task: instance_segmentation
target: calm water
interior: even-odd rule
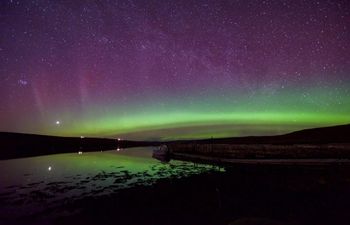
[[[0,224],[8,225],[15,224],[87,224],[91,225],[102,224],[134,224],[171,225],[184,224],[219,225],[265,224],[308,225],[312,224],[325,225],[331,224],[348,225],[350,220],[350,166],[313,166],[237,165],[220,169],[210,166],[172,160],[168,163],[162,163],[152,158],[152,148],[135,148],[126,150],[77,154],[66,154],[0,161]]]
[[[31,215],[38,215],[47,211],[54,212],[55,216],[60,215],[75,214],[74,210],[66,210],[60,206],[65,204],[89,197],[97,198],[110,195],[119,191],[137,186],[145,186],[154,184],[158,180],[164,178],[182,178],[214,169],[210,166],[198,165],[189,162],[173,161],[169,163],[164,163],[152,158],[152,148],[134,148],[120,151],[114,151],[98,152],[78,154],[62,154],[11,160],[0,161],[0,200],[1,202],[0,221],[15,222],[20,218],[25,218]],[[43,215],[47,219],[51,215]]]

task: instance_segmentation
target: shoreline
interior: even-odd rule
[[[245,224],[241,221],[250,220],[252,225],[263,224],[305,225],[310,224],[334,224],[345,225],[348,221],[348,215],[347,211],[350,201],[350,182],[348,178],[350,167],[292,167],[277,165],[263,165],[257,166],[240,165],[228,169],[224,172],[210,172],[179,179],[169,178],[162,179],[152,186],[139,186],[123,190],[107,196],[99,197],[90,196],[77,201],[64,203],[61,208],[49,210],[39,215],[23,218],[24,221],[33,221],[28,224],[46,224],[47,222],[58,225],[63,224],[85,224],[89,225],[100,224],[151,224],[155,225],[196,224],[213,225]],[[58,212],[76,210],[75,213],[63,216]],[[49,213],[57,213],[57,217],[44,217]]]

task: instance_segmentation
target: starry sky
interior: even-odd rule
[[[103,0],[97,1],[1,0],[0,8],[0,131],[22,132],[52,135],[118,137],[136,139],[167,139],[279,134],[299,129],[350,123],[350,5],[348,1],[280,0],[233,0],[229,1],[215,0]]]

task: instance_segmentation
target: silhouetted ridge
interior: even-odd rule
[[[174,141],[181,143],[195,142],[199,144],[208,144],[212,143],[219,144],[316,144],[339,143],[350,143],[350,124],[342,125],[329,127],[306,129],[282,135],[268,136],[258,136],[238,137],[210,139],[194,140],[178,141]]]

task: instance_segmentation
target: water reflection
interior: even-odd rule
[[[162,163],[151,157],[153,148],[135,148],[121,151],[113,151],[78,154],[63,154],[11,160],[0,161],[0,170],[5,172],[0,174],[0,194],[1,212],[0,216],[4,219],[9,219],[39,213],[50,208],[58,208],[60,205],[88,197],[97,197],[116,193],[120,190],[140,186],[145,186],[154,184],[158,180],[164,178],[179,178],[186,177],[214,169],[210,166],[200,165],[195,165],[192,163],[177,161],[172,161],[169,163]]]
[[[0,161],[0,223],[7,224],[106,224],[149,224],[156,225],[199,224],[204,225],[227,224],[317,224],[324,225],[328,224],[347,225],[350,220],[348,210],[350,206],[350,168],[345,166],[311,166],[253,165],[232,165],[223,171],[215,167],[172,160],[166,164],[152,158],[152,149],[136,148],[127,150],[77,154],[65,154],[14,160]]]

